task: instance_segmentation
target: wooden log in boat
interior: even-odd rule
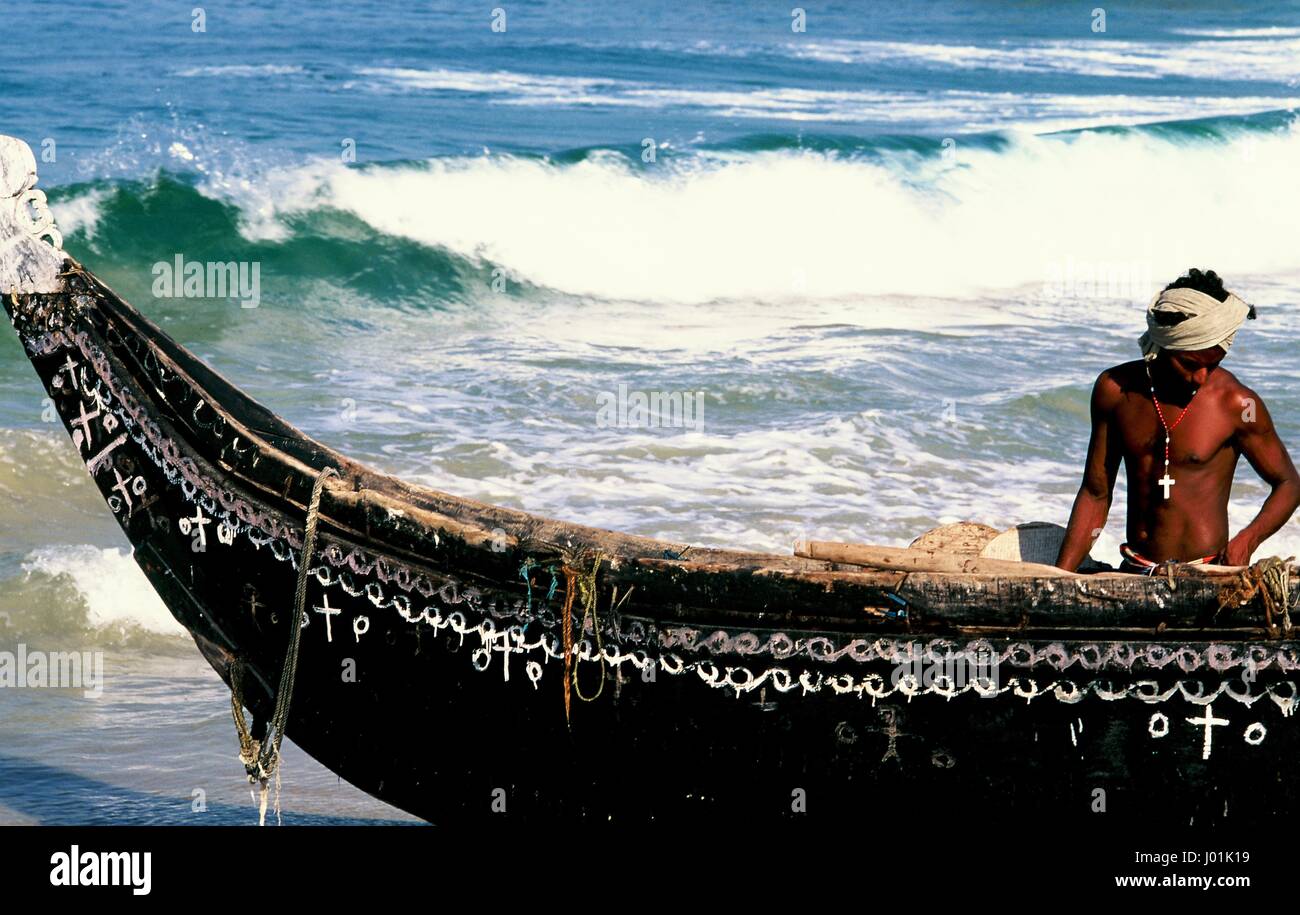
[[[1033,575],[1039,577],[1073,577],[1077,574],[1053,566],[946,553],[934,549],[902,548],[822,541],[800,541],[795,544],[795,556],[884,569],[906,571],[941,572],[957,574],[1012,575]]]
[[[0,292],[24,350],[146,576],[222,679],[242,682],[242,703],[264,724],[273,714],[295,624],[301,641],[287,726],[289,737],[346,780],[404,809],[436,822],[490,818],[503,802],[510,817],[797,817],[793,795],[851,818],[985,805],[1087,817],[1093,788],[1112,791],[1111,817],[1152,813],[1185,822],[1188,816],[1300,811],[1290,762],[1299,744],[1294,709],[1300,652],[1288,615],[1267,619],[1261,595],[1235,572],[1176,578],[1073,574],[934,553],[815,547],[809,557],[789,557],[665,542],[531,515],[414,486],[367,468],[300,433],[197,359],[66,254],[35,186],[35,158],[21,141],[0,137]],[[316,547],[304,556],[311,493],[320,484]],[[293,595],[301,566],[307,569],[304,613],[298,615]],[[1293,576],[1277,598],[1289,609],[1298,589]]]

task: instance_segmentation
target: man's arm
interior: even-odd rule
[[[1256,517],[1230,540],[1225,551],[1226,562],[1231,565],[1247,565],[1258,546],[1287,522],[1300,504],[1300,478],[1285,446],[1278,436],[1269,413],[1261,398],[1248,388],[1243,388],[1240,400],[1240,419],[1236,442],[1254,470],[1272,489]]]
[[[1109,511],[1121,456],[1121,442],[1113,424],[1114,412],[1121,395],[1118,384],[1108,371],[1101,374],[1094,386],[1091,399],[1091,431],[1082,484],[1074,502],[1065,537],[1059,550],[1056,566],[1074,572],[1088,553],[1097,535],[1104,528]]]

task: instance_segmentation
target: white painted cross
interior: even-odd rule
[[[341,609],[330,607],[327,594],[323,597],[324,606],[314,607],[315,611],[325,616],[325,625],[327,637],[327,642],[332,642],[332,634],[331,617],[341,614]]]
[[[61,367],[59,371],[67,370],[68,382],[73,390],[79,390],[75,373],[76,369],[79,364],[73,360],[70,354],[66,358],[66,363]]]
[[[1190,718],[1184,719],[1189,723],[1195,725],[1203,725],[1205,730],[1202,757],[1205,761],[1210,758],[1212,741],[1212,726],[1224,726],[1230,723],[1227,719],[1222,719],[1214,717],[1212,704],[1208,704],[1203,718]]]
[[[1170,488],[1174,485],[1175,481],[1169,475],[1166,470],[1165,476],[1158,481],[1158,485],[1164,486],[1164,497],[1167,501],[1170,497]]]
[[[93,435],[91,429],[91,420],[99,416],[101,412],[97,409],[87,414],[86,404],[83,400],[80,404],[80,416],[70,421],[74,427],[73,439],[80,449],[83,445],[87,451],[94,444]]]
[[[196,515],[192,518],[179,518],[178,527],[183,535],[192,536],[192,552],[206,552],[206,537],[205,528],[212,520],[205,517],[201,507],[196,507]]]
[[[94,457],[87,461],[87,470],[93,476],[98,474],[100,467],[105,466],[108,458],[114,450],[126,441],[127,435],[123,433],[113,440],[107,445]]]
[[[490,640],[489,649],[501,652],[503,656],[503,679],[509,682],[509,657],[511,653],[526,653],[523,644],[523,632],[516,633],[514,629],[505,629],[497,636],[483,637]]]
[[[129,513],[133,506],[129,488],[132,478],[128,477],[124,478],[116,467],[111,468],[117,483],[111,488],[121,493]]]

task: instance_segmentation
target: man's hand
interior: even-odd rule
[[[1229,540],[1224,552],[1225,564],[1237,566],[1246,566],[1250,564],[1252,555],[1259,545],[1249,533],[1244,530]]]
[[[1252,554],[1259,545],[1287,522],[1300,504],[1300,476],[1276,430],[1268,410],[1259,395],[1249,389],[1243,388],[1245,394],[1240,401],[1243,406],[1256,408],[1254,413],[1244,409],[1237,436],[1238,447],[1256,472],[1272,489],[1255,519],[1230,540],[1225,550],[1227,562],[1234,565],[1248,565]]]

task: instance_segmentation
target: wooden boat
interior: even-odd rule
[[[222,679],[239,687],[259,738],[268,720],[337,774],[379,798],[434,822],[494,817],[745,818],[1019,811],[1021,815],[1090,816],[1097,809],[1186,820],[1300,811],[1293,776],[1298,646],[1289,619],[1297,585],[1284,564],[1273,592],[1260,584],[1259,570],[1180,570],[1167,576],[1077,575],[1046,567],[925,551],[810,544],[801,556],[780,556],[671,543],[555,521],[414,486],[364,467],[297,431],[197,359],[66,254],[36,184],[35,160],[22,142],[0,137],[0,289],[21,342],[144,573]],[[305,562],[303,610],[294,643],[295,588]],[[286,720],[275,712],[296,677]]]

